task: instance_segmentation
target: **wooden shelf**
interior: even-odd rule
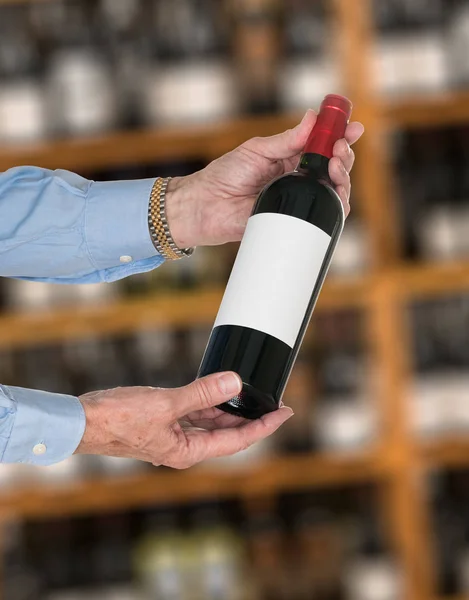
[[[454,436],[421,444],[420,449],[423,456],[430,465],[442,468],[469,468],[469,433],[466,437],[460,436],[461,437]]]
[[[213,159],[231,150],[251,137],[272,135],[292,127],[300,122],[302,115],[271,115],[240,118],[229,122],[206,125],[193,125],[152,130],[115,133],[89,138],[47,142],[20,146],[4,146],[0,151],[0,172],[16,166],[30,165],[53,169],[62,169],[87,171],[186,159]]]
[[[426,128],[465,123],[469,123],[469,91],[462,91],[458,92],[449,92],[433,96],[428,94],[386,102],[383,112],[391,125],[406,128]]]
[[[300,121],[301,114],[286,114],[250,117],[240,117],[229,122],[128,132],[119,132],[88,138],[52,141],[34,144],[5,146],[0,150],[0,172],[16,166],[31,165],[53,169],[57,168],[86,171],[184,159],[202,159],[209,160],[230,150],[252,136],[274,134],[294,126]],[[434,97],[417,97],[386,103],[384,113],[391,124],[396,126],[417,128],[469,122],[469,92],[449,93]]]
[[[6,517],[14,515],[25,518],[45,518],[57,516],[105,512],[132,509],[151,505],[195,502],[208,498],[245,498],[317,487],[331,487],[385,480],[393,468],[381,451],[364,453],[337,455],[332,454],[296,456],[266,460],[251,467],[237,466],[220,468],[201,466],[185,471],[155,469],[155,473],[122,478],[95,480],[64,486],[34,486],[0,494],[0,515]],[[418,448],[430,466],[450,468],[469,468],[469,437],[461,440],[450,439],[423,443]]]
[[[175,471],[155,469],[155,473],[122,479],[97,480],[65,487],[56,486],[48,488],[36,486],[0,495],[0,514],[4,517],[17,516],[25,518],[43,518],[67,515],[105,512],[123,510],[159,504],[195,502],[205,498],[241,498],[320,486],[333,486],[373,481],[385,476],[385,469],[377,454],[361,454],[356,456],[312,455],[295,456],[288,458],[274,458],[250,467],[228,467],[213,469],[206,466],[184,471]]]
[[[203,325],[209,326],[213,323],[223,295],[223,290],[219,288],[190,292],[173,292],[133,300],[124,300],[105,305],[87,308],[72,308],[53,311],[3,314],[0,318],[0,347],[9,349],[72,340],[83,339],[91,335],[110,335],[127,334],[142,328],[165,326],[177,326],[181,327]],[[362,306],[368,296],[367,280],[345,282],[333,282],[326,284],[316,309]]]
[[[416,300],[446,295],[455,294],[469,290],[469,261],[457,261],[459,262],[437,263],[419,263],[403,265],[384,276],[389,278],[398,294],[403,297]]]
[[[389,540],[406,576],[405,600],[427,600],[436,596],[436,558],[432,552],[431,520],[423,488],[414,473],[423,465],[469,469],[469,441],[451,439],[419,444],[411,437],[407,421],[407,388],[412,361],[405,307],[414,300],[469,291],[469,262],[440,265],[395,264],[399,251],[399,222],[391,212],[396,179],[386,146],[385,128],[423,128],[469,123],[469,91],[375,101],[372,61],[376,35],[372,0],[329,0],[339,42],[337,50],[345,90],[356,103],[356,115],[361,115],[368,131],[358,147],[359,158],[353,175],[364,223],[368,229],[377,269],[369,276],[350,282],[329,278],[317,308],[361,307],[368,310],[370,351],[381,377],[376,399],[383,418],[382,447],[365,455],[335,457],[313,455],[278,458],[234,469],[200,467],[184,472],[156,469],[148,474],[117,480],[88,481],[68,487],[31,487],[0,493],[0,515],[40,518],[128,509],[146,505],[189,502],[212,497],[252,497],[317,486],[332,486],[371,481],[381,483],[380,505],[388,527]],[[68,169],[84,173],[170,161],[211,160],[253,136],[274,134],[296,125],[302,114],[239,118],[229,122],[107,134],[86,139],[60,140],[0,148],[0,172],[16,166],[31,165],[54,169]],[[100,307],[64,309],[48,313],[0,315],[0,348],[13,348],[98,335],[129,333],[141,327],[211,325],[223,294],[221,288],[202,291],[166,293],[144,299],[124,300]],[[0,4],[16,3],[40,0],[0,0]],[[389,206],[385,212],[377,198]]]
[[[0,348],[10,349],[63,341],[83,339],[91,335],[115,335],[132,333],[142,327],[174,326],[185,327],[201,325],[210,326],[215,318],[223,293],[221,287],[194,291],[173,291],[137,299],[126,299],[98,306],[23,313],[8,313],[0,316]],[[469,261],[442,265],[404,265],[386,270],[376,275],[346,280],[330,277],[321,294],[317,307],[317,311],[345,308],[367,308],[372,292],[380,286],[390,284],[397,295],[407,302],[469,291]]]

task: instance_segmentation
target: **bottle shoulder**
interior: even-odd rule
[[[270,212],[284,214],[305,220],[319,227],[332,236],[336,232],[342,229],[345,218],[343,207],[340,198],[329,183],[307,173],[293,172],[281,176],[272,181],[262,192],[259,197],[254,209],[254,214]]]
[[[275,179],[265,187],[262,193],[286,193],[291,194],[293,189],[298,193],[304,193],[310,195],[311,193],[316,194],[320,197],[324,196],[327,197],[329,196],[340,200],[330,181],[316,177],[314,174],[304,173],[295,171],[280,176]]]

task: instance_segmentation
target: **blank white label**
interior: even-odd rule
[[[303,220],[290,216],[271,213],[261,213],[249,219],[244,237],[228,283],[222,303],[214,326],[231,325],[251,328],[275,337],[293,348],[299,333],[326,254],[332,238],[319,228]]]

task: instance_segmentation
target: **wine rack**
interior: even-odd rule
[[[406,399],[412,360],[407,308],[411,302],[469,291],[469,263],[463,260],[444,264],[409,263],[402,258],[396,202],[397,177],[391,161],[391,133],[402,128],[420,129],[469,123],[469,92],[456,90],[430,95],[423,93],[395,99],[381,98],[376,91],[371,61],[376,36],[372,0],[329,0],[344,90],[355,103],[354,117],[364,123],[367,133],[357,145],[357,162],[352,178],[359,203],[358,208],[371,238],[373,261],[369,274],[350,280],[328,280],[317,310],[358,307],[366,314],[367,336],[380,375],[375,392],[384,427],[378,443],[363,454],[325,454],[276,458],[232,474],[225,471],[174,473],[167,472],[46,489],[23,489],[0,492],[0,515],[6,519],[12,516],[39,518],[53,515],[82,514],[172,502],[186,502],[218,495],[238,495],[248,500],[306,487],[328,487],[350,482],[374,481],[381,487],[382,512],[388,522],[393,548],[405,572],[406,599],[427,600],[437,598],[434,557],[431,548],[431,516],[420,480],[434,468],[464,468],[469,466],[469,438],[418,442],[410,432]],[[25,146],[6,146],[0,149],[0,170],[24,164],[81,171],[108,169],[172,159],[213,159],[254,135],[269,135],[297,124],[299,114],[242,117],[214,124],[140,130],[67,140],[39,142]],[[121,300],[109,306],[28,314],[4,312],[0,318],[0,347],[7,350],[82,338],[88,330],[100,335],[132,333],[143,321],[153,326],[211,325],[223,291],[219,288],[131,300]],[[0,0],[0,5],[13,4],[12,0]]]

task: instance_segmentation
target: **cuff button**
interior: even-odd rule
[[[46,453],[47,449],[45,445],[41,443],[40,444],[36,444],[33,448],[33,451],[34,455],[39,456],[43,455]]]

